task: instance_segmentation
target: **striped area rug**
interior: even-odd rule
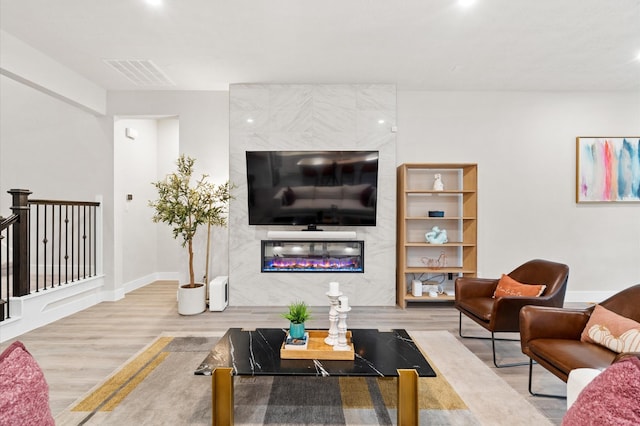
[[[160,336],[85,396],[55,418],[58,425],[202,425],[211,423],[211,376],[194,376],[193,371],[202,361],[224,331],[204,336]],[[396,423],[396,378],[319,377],[300,378],[282,376],[277,377],[235,377],[234,382],[235,409],[234,418],[236,425],[390,425]],[[507,425],[518,424],[544,425],[550,422],[470,352],[449,333],[444,332],[409,332],[436,370],[438,378],[419,378],[420,424],[463,425]],[[486,398],[488,388],[499,403],[493,403]]]

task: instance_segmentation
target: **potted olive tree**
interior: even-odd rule
[[[196,282],[194,268],[194,257],[193,240],[200,225],[226,225],[226,214],[230,196],[229,182],[218,185],[207,182],[208,176],[203,174],[201,178],[192,184],[193,171],[195,160],[182,154],[176,162],[177,166],[177,171],[167,175],[164,180],[153,183],[158,192],[157,200],[148,202],[154,209],[153,221],[167,223],[172,227],[173,237],[182,239],[182,246],[188,249],[189,283],[180,285],[178,293],[178,312],[183,315],[191,315],[203,312],[206,308],[206,284]]]

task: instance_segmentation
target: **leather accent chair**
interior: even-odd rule
[[[495,279],[464,277],[457,278],[455,284],[455,298],[454,307],[459,310],[459,333],[461,337],[474,337],[462,335],[462,318],[463,314],[484,328],[491,332],[494,365],[498,368],[525,364],[527,363],[497,364],[496,359],[495,340],[514,340],[512,339],[495,339],[495,333],[502,332],[520,332],[520,309],[526,305],[536,305],[556,307],[563,307],[569,272],[569,267],[565,264],[539,259],[535,259],[522,264],[508,274],[513,279],[524,284],[543,284],[547,286],[542,295],[538,297],[508,297],[492,298],[500,279]]]
[[[532,392],[532,376],[533,362],[536,362],[562,380],[567,382],[570,371],[579,368],[592,368],[602,370],[625,356],[640,355],[635,353],[626,353],[618,354],[605,347],[596,344],[580,341],[581,335],[596,305],[583,309],[566,309],[532,306],[525,306],[520,313],[520,323],[521,345],[522,352],[529,357],[529,392],[536,396],[556,396]],[[603,307],[624,317],[640,322],[640,283],[621,291],[599,303]]]

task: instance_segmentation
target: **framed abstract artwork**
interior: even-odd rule
[[[576,202],[640,202],[640,136],[632,137],[577,137],[576,186]]]

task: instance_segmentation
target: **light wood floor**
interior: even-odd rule
[[[206,332],[214,330],[225,330],[230,327],[287,327],[286,321],[279,316],[284,308],[264,307],[228,307],[224,312],[208,312],[194,316],[177,315],[176,282],[159,281],[128,294],[120,301],[103,303],[23,335],[16,339],[22,341],[43,369],[50,388],[51,407],[55,416],[71,404],[163,332]],[[348,319],[349,328],[375,328],[382,329],[403,328],[409,330],[446,330],[458,336],[458,312],[449,304],[422,303],[411,305],[405,310],[395,307],[353,307]],[[565,400],[529,396],[527,388],[528,365],[498,369],[493,366],[490,340],[460,339],[463,344],[555,424],[559,424],[565,412]],[[565,394],[565,384],[539,366],[534,366],[534,388],[547,393]],[[526,361],[517,342],[497,342],[500,362]],[[463,333],[488,337],[488,332],[463,317]],[[309,328],[326,328],[328,320],[321,313],[326,307],[313,308],[316,318],[308,323]],[[9,341],[0,345],[0,351],[10,345]],[[487,388],[487,398],[491,398],[491,391]],[[519,424],[515,418],[513,424]]]

